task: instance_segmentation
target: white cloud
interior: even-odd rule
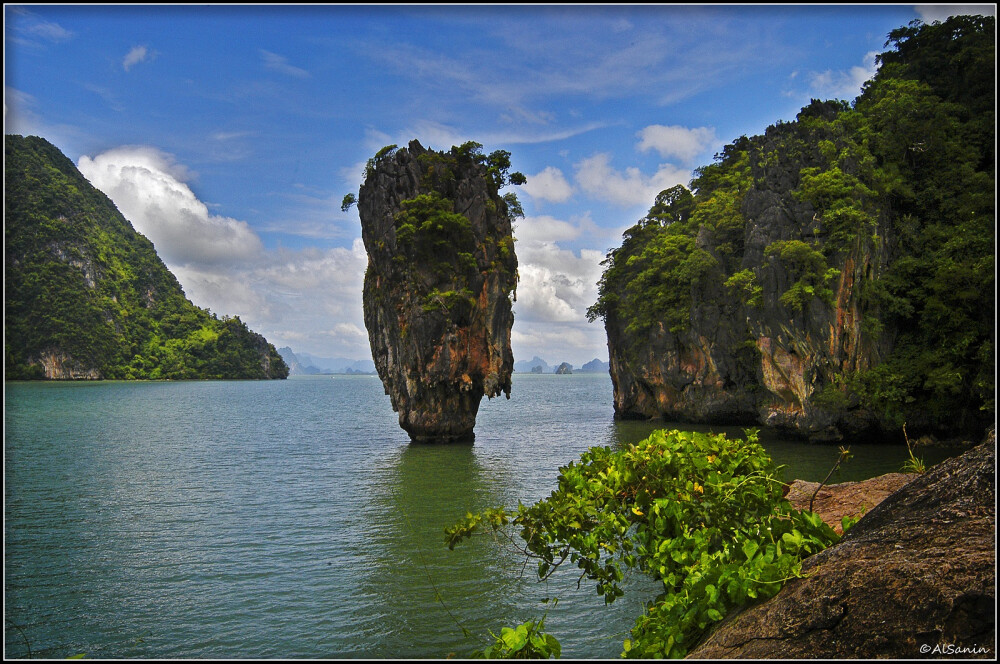
[[[538,174],[527,176],[527,181],[521,188],[532,198],[558,203],[569,199],[573,192],[572,187],[565,178],[561,170],[550,166],[546,168]]]
[[[371,358],[363,320],[362,293],[367,254],[359,237],[349,247],[267,250],[247,223],[212,214],[186,184],[193,174],[169,155],[150,147],[131,146],[80,159],[80,171],[107,194],[138,230],[152,239],[158,252],[181,283],[189,300],[220,315],[236,315],[278,347],[289,345],[299,351],[361,359]],[[595,357],[606,357],[604,333],[600,325],[586,322],[586,310],[596,299],[603,252],[587,248],[572,251],[559,243],[608,242],[611,238],[587,216],[567,221],[548,216],[533,216],[518,221],[516,248],[520,277],[515,305],[515,353],[537,353],[579,365]]]
[[[260,51],[264,64],[265,69],[298,78],[308,78],[311,76],[309,72],[301,68],[291,65],[286,57],[261,49]]]
[[[150,52],[146,46],[135,46],[127,53],[123,60],[123,67],[125,71],[129,71],[136,64],[146,61],[151,56]]]
[[[261,241],[245,222],[210,213],[207,205],[198,199],[185,182],[191,176],[185,167],[177,165],[172,156],[153,148],[142,146],[126,146],[104,152],[94,157],[81,156],[78,167],[87,179],[109,196],[137,230],[153,242],[161,258],[170,265],[205,264],[229,264],[257,256],[262,249]]]
[[[579,253],[563,248],[557,243],[577,239],[583,232],[583,226],[595,227],[588,217],[576,224],[547,217],[529,217],[520,222],[516,230],[517,241],[515,249],[518,259],[519,280],[515,310],[520,317],[534,321],[568,322],[585,320],[587,308],[595,301],[597,293],[596,286],[602,271],[600,263],[605,257],[600,251],[582,248]]]
[[[601,274],[600,262],[604,259],[603,253],[593,250],[581,250],[579,256],[568,250],[560,249],[551,244],[525,255],[519,262],[518,298],[515,308],[517,315],[529,321],[580,322],[585,321],[587,308],[595,302],[597,294],[597,283]]]
[[[969,5],[949,4],[943,4],[941,5],[916,5],[915,8],[922,21],[926,23],[930,23],[934,21],[944,21],[950,17],[960,15],[978,15],[995,16],[996,10],[996,4],[990,4],[986,5],[978,4]]]
[[[539,244],[551,243],[576,239],[583,233],[580,226],[548,216],[528,216],[515,223],[514,234],[518,242],[529,247]]]
[[[576,164],[575,182],[583,190],[595,198],[628,207],[639,206],[651,206],[658,192],[678,184],[685,184],[691,179],[691,171],[671,164],[661,164],[655,174],[646,177],[638,168],[627,168],[623,174],[610,166],[610,155],[606,153],[599,153]]]
[[[557,219],[550,216],[530,216],[519,221],[515,230],[519,280],[514,308],[515,320],[512,336],[512,347],[517,360],[537,354],[553,361],[569,361],[578,366],[596,357],[607,357],[606,340],[602,325],[588,323],[585,311],[597,300],[597,284],[604,268],[599,264],[605,259],[603,251],[585,248],[575,251],[564,248],[565,243],[603,244],[612,240],[613,231],[601,228],[587,216],[569,221]]]
[[[643,153],[653,148],[664,158],[675,157],[688,164],[693,163],[703,151],[718,140],[714,129],[707,127],[689,128],[678,126],[649,125],[636,134],[640,139],[637,149]]]
[[[361,300],[367,256],[360,238],[355,238],[350,247],[299,250],[265,249],[257,234],[244,222],[210,213],[206,204],[197,198],[186,183],[193,175],[169,155],[152,147],[128,146],[107,151],[92,158],[80,157],[79,169],[97,187],[109,196],[135,228],[152,240],[157,252],[180,282],[189,300],[220,315],[236,315],[278,347],[294,344],[296,350],[364,359],[371,358],[364,327]]]
[[[820,73],[813,73],[810,78],[810,85],[815,94],[825,97],[831,97],[849,100],[853,99],[860,94],[862,85],[877,73],[876,57],[878,52],[872,51],[865,54],[863,65],[851,67],[847,72],[830,70]]]
[[[7,24],[19,36],[13,40],[26,46],[38,46],[32,39],[37,38],[54,43],[67,40],[73,37],[73,32],[66,29],[57,23],[45,20],[33,13],[18,7],[13,7],[5,9]]]

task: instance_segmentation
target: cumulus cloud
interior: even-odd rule
[[[370,354],[361,301],[367,257],[361,238],[355,238],[347,248],[265,249],[255,232],[244,222],[211,213],[186,184],[193,174],[169,155],[152,147],[131,146],[113,149],[93,157],[81,157],[79,167],[87,178],[110,197],[137,229],[152,240],[161,257],[181,283],[189,300],[220,315],[237,315],[277,346],[291,345],[296,350],[324,355],[368,359]],[[564,248],[571,243],[609,243],[613,239],[587,216],[566,221],[549,216],[533,216],[519,220],[516,231],[520,279],[515,306],[514,353],[538,353],[579,365],[595,357],[606,357],[603,328],[586,322],[586,310],[596,299],[603,252],[586,248],[573,250]]]
[[[670,164],[661,164],[655,174],[646,177],[638,168],[631,167],[626,169],[624,173],[613,168],[610,163],[610,155],[606,153],[599,153],[576,164],[575,182],[584,191],[595,198],[628,207],[644,205],[650,206],[659,192],[677,184],[686,184],[690,179],[692,171]]]
[[[191,172],[163,151],[143,146],[128,146],[110,150],[93,157],[81,157],[79,167],[86,177],[112,200],[138,231],[152,240],[157,252],[181,283],[189,300],[220,315],[236,315],[278,347],[291,344],[302,351],[364,359],[371,357],[363,322],[361,296],[367,257],[361,238],[355,238],[349,247],[295,249],[266,249],[255,232],[245,222],[210,213],[207,205],[197,198],[186,183],[192,178]]]
[[[664,158],[675,157],[688,164],[694,162],[703,151],[718,140],[714,129],[707,127],[689,128],[678,126],[649,125],[636,134],[640,139],[637,149],[642,152],[655,150]]]
[[[867,52],[861,65],[852,67],[847,71],[836,71],[830,70],[820,73],[813,73],[810,78],[810,85],[815,94],[825,97],[832,97],[851,100],[860,94],[862,85],[877,73],[876,51]]]
[[[126,55],[123,60],[123,69],[127,72],[135,65],[145,61],[150,57],[150,51],[145,45],[133,47]]]
[[[260,51],[264,64],[265,69],[297,78],[308,78],[312,75],[304,69],[291,65],[286,57],[261,49]]]
[[[538,174],[527,176],[527,182],[521,187],[531,198],[559,203],[568,200],[574,191],[560,169],[552,167],[547,167]]]
[[[549,244],[531,251],[521,251],[519,266],[518,300],[515,306],[516,313],[527,320],[559,322],[582,321],[586,320],[586,309],[596,301],[597,289],[596,285],[601,275],[600,263],[605,256],[597,250],[581,250],[578,254]]]
[[[517,301],[514,305],[515,319],[512,341],[516,357],[529,357],[534,354],[548,353],[548,357],[566,361],[586,362],[596,356],[605,355],[603,329],[586,321],[586,309],[596,301],[598,282],[602,272],[603,253],[594,249],[568,250],[558,243],[576,240],[588,232],[603,233],[587,218],[572,222],[542,216],[526,218],[519,223],[515,232],[518,239],[516,247],[520,278],[517,291]]]
[[[230,263],[254,257],[262,250],[262,242],[244,221],[211,214],[206,204],[199,200],[185,182],[190,176],[188,170],[178,165],[170,155],[153,148],[141,146],[126,146],[104,152],[92,158],[85,155],[80,158],[78,166],[85,177],[109,196],[137,230],[153,242],[164,261],[173,265]]]
[[[514,234],[521,246],[530,247],[575,239],[581,235],[582,231],[580,225],[556,219],[546,215],[525,217],[516,223],[514,229]]]

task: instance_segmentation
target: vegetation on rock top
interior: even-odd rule
[[[190,303],[180,285],[156,254],[152,244],[134,229],[105,195],[91,185],[62,152],[40,137],[5,136],[5,347],[6,379],[44,379],[43,358],[56,358],[69,375],[86,375],[108,379],[287,378],[288,368],[272,345],[251,330],[237,317],[217,316]]]
[[[768,328],[794,332],[825,315],[836,326],[835,296],[854,297],[861,315],[861,332],[871,345],[867,368],[823,371],[816,378],[817,408],[861,408],[873,414],[882,429],[898,431],[904,421],[924,431],[957,429],[979,434],[994,418],[995,208],[995,18],[960,15],[928,26],[916,21],[889,34],[889,50],[877,57],[881,68],[854,102],[813,100],[792,122],[778,122],[760,136],[740,137],[717,155],[714,163],[698,169],[689,189],[680,185],[661,192],[646,216],[625,232],[622,245],[608,254],[597,301],[588,312],[590,319],[603,318],[613,341],[638,373],[653,334],[706,334],[692,328],[694,308],[713,300],[734,328],[765,316]],[[749,244],[762,236],[757,215],[768,205],[788,227],[768,229],[779,237],[763,249]],[[764,387],[752,370],[730,378],[744,387]],[[867,266],[862,274],[850,272],[857,265]]]

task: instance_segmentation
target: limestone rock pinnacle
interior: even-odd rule
[[[481,397],[510,396],[513,359],[510,342],[518,264],[513,247],[511,202],[497,192],[505,181],[505,169],[498,170],[479,153],[479,145],[471,142],[447,152],[429,151],[413,140],[407,148],[384,148],[369,163],[358,198],[363,240],[369,257],[363,292],[364,317],[375,365],[401,425],[414,442],[450,442],[471,441]]]

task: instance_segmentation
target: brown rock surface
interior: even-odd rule
[[[457,147],[446,153],[430,151],[413,140],[407,148],[383,151],[373,159],[358,198],[363,240],[369,257],[363,292],[364,318],[376,367],[402,428],[417,442],[455,442],[471,440],[481,398],[510,394],[513,357],[509,341],[513,322],[512,299],[517,279],[517,261],[514,252],[510,212],[481,159]]]
[[[795,508],[804,511],[809,509],[812,500],[812,510],[837,532],[842,534],[842,518],[846,516],[853,517],[861,517],[896,491],[920,475],[915,474],[897,473],[891,473],[862,481],[825,485],[817,492],[818,482],[795,480],[789,485],[789,491],[786,498]]]
[[[872,509],[838,544],[804,561],[804,578],[789,582],[778,595],[727,620],[688,656],[695,658],[885,658],[954,657],[995,659],[996,522],[995,511],[995,430],[986,442],[961,456],[947,460],[911,482]]]

